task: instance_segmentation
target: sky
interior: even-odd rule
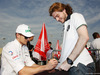
[[[63,24],[60,24],[62,23],[56,21],[56,20],[49,16],[49,12],[48,11],[50,6],[55,2],[60,2],[66,4],[70,4],[74,11],[75,12],[81,13],[84,17],[87,23],[88,27],[88,31],[90,39],[89,42],[91,42],[93,40],[92,35],[93,32],[99,32],[100,34],[100,0],[0,0],[0,48],[1,48],[7,43],[14,40],[15,38],[15,32],[18,25],[23,24],[27,24],[31,29],[32,33],[36,34],[35,35],[34,39],[31,43],[34,45],[36,45],[38,38],[40,34],[42,28],[42,24],[45,23],[46,29],[47,31],[48,41],[50,41],[52,42],[52,46],[55,50],[57,40],[59,40],[59,43],[62,44],[63,36]]]

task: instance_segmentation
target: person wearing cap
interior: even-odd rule
[[[34,36],[34,34],[32,34],[30,29],[29,26],[25,25],[26,24],[22,24],[18,26],[16,30],[16,34],[14,35],[16,35],[16,39],[13,41],[8,43],[3,47],[1,59],[2,63],[1,61],[1,75],[32,75],[42,72],[46,70],[50,70],[54,68],[58,63],[56,59],[51,59],[48,63],[47,65],[42,66],[35,64],[35,62],[31,60],[28,50],[27,46],[25,45],[27,45],[27,41],[28,41],[30,37]]]

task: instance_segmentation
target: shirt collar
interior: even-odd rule
[[[22,47],[22,46],[16,38],[15,40],[14,40],[16,44],[20,47]]]
[[[70,15],[68,15],[65,21],[69,20],[70,19]]]
[[[71,15],[68,15],[65,21],[63,26],[63,30],[65,30],[65,23],[70,19]]]

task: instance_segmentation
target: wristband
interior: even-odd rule
[[[69,58],[66,59],[68,64],[72,65],[73,63],[73,61]]]

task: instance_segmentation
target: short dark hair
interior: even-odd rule
[[[92,35],[94,39],[98,38],[99,34],[98,32],[94,32]]]
[[[49,42],[49,44],[52,44],[52,42]]]

